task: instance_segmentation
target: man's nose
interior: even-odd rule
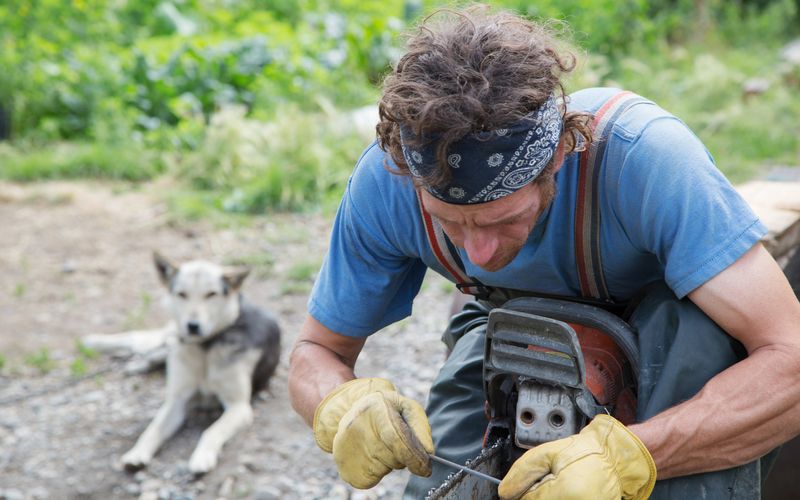
[[[484,229],[473,229],[466,232],[464,240],[464,248],[468,255],[469,260],[474,264],[481,267],[487,264],[495,254],[498,248],[499,242],[498,238],[491,232]]]

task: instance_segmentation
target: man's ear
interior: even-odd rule
[[[249,275],[251,269],[243,267],[227,267],[223,269],[223,275],[222,277],[223,281],[229,290],[238,291],[246,277]]]
[[[177,273],[178,268],[171,262],[157,251],[153,251],[153,255],[154,263],[160,280],[165,286],[169,288],[173,278]]]

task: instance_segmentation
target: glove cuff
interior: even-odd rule
[[[388,380],[381,378],[356,378],[338,386],[328,393],[316,408],[312,426],[316,444],[325,452],[331,453],[333,448],[333,441],[337,431],[339,422],[344,414],[350,409],[357,400],[369,393],[380,391],[391,391],[396,392],[395,386]]]
[[[654,487],[657,475],[656,465],[649,451],[636,434],[619,421],[608,415],[598,415],[593,419],[610,426],[609,439],[623,445],[615,447],[620,480],[623,485],[623,499],[628,500],[643,500],[649,497]]]

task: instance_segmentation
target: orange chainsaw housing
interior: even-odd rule
[[[574,323],[569,323],[577,334],[584,360],[586,375],[586,385],[599,405],[613,407],[612,416],[626,425],[635,424],[636,408],[637,404],[634,379],[632,375],[630,362],[611,337],[597,329]]]

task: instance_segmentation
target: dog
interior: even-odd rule
[[[249,271],[243,268],[226,268],[206,261],[196,260],[177,265],[155,252],[154,261],[160,280],[168,289],[167,305],[173,319],[166,327],[154,330],[138,331],[107,335],[90,335],[83,338],[83,345],[97,350],[119,354],[124,351],[144,357],[144,365],[128,371],[143,371],[155,365],[165,357],[167,376],[165,401],[133,447],[120,458],[125,470],[137,470],[148,465],[160,447],[183,424],[190,402],[197,396],[215,396],[224,409],[223,413],[202,435],[189,460],[188,469],[195,474],[204,474],[216,467],[221,447],[235,434],[252,423],[253,415],[251,397],[262,389],[266,389],[279,361],[281,333],[275,317],[246,301],[240,292],[241,286]]]

